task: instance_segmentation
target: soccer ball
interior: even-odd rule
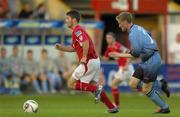
[[[31,113],[36,113],[38,110],[38,103],[36,101],[32,100],[26,100],[28,101],[24,102],[23,107],[24,112]]]

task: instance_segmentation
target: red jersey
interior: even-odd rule
[[[113,45],[108,45],[104,55],[105,57],[109,57],[108,53],[109,54],[111,52],[121,52],[125,50],[126,52],[127,50],[123,45],[118,42],[114,42],[116,43]],[[127,58],[119,58],[117,61],[119,66],[125,66],[127,61]]]
[[[77,25],[73,30],[72,35],[72,47],[75,49],[78,56],[79,61],[81,60],[83,53],[82,42],[84,42],[88,40],[89,42],[89,48],[88,53],[86,57],[87,57],[87,61],[91,59],[96,58],[98,57],[95,51],[93,42],[92,41],[90,37],[87,33],[81,26]]]

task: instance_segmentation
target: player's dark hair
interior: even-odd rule
[[[114,32],[109,32],[105,35],[109,35],[112,36],[115,40],[116,38],[116,36]]]
[[[65,14],[71,17],[71,18],[75,18],[79,24],[80,18],[81,16],[79,12],[75,10],[72,10],[68,12]]]
[[[120,14],[116,16],[116,19],[118,22],[121,21],[119,22],[123,21],[127,21],[128,23],[132,23],[133,19],[133,17],[131,13],[127,12],[121,12]]]

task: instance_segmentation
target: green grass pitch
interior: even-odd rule
[[[66,94],[46,95],[26,95],[16,96],[0,95],[0,117],[180,117],[180,95],[172,95],[169,99],[165,97],[163,97],[168,103],[170,105],[171,113],[166,115],[157,115],[151,113],[156,110],[156,106],[144,96],[141,96],[135,93],[123,94],[122,92],[121,95],[120,100],[121,104],[121,108],[119,113],[113,114],[106,113],[106,108],[102,103],[96,104],[94,104],[93,96],[89,94],[85,93],[87,94],[82,94],[70,95]],[[22,109],[22,106],[24,102],[29,99],[32,99],[38,102],[39,106],[39,109],[37,113],[33,114],[24,113]],[[111,95],[108,96],[112,99]]]

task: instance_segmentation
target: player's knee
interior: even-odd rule
[[[117,88],[119,84],[118,82],[112,82],[110,86],[112,87],[110,88]]]
[[[68,88],[73,89],[75,88],[75,83],[71,81],[73,80],[69,79],[67,84]]]
[[[110,83],[111,88],[117,88],[122,81],[123,83],[123,80],[119,78],[120,79],[114,78],[111,83],[111,85]]]
[[[116,88],[117,86],[115,84],[111,83],[111,88]]]
[[[149,87],[145,87],[147,88],[143,87],[142,89],[142,93],[146,95],[147,94],[151,91],[151,88]]]
[[[132,89],[137,89],[137,84],[133,83],[134,82],[129,82],[129,87]]]
[[[112,81],[110,85],[112,87],[110,88],[115,88],[115,83]]]
[[[67,84],[68,88],[73,89],[74,88],[72,83],[71,83],[69,80]]]

